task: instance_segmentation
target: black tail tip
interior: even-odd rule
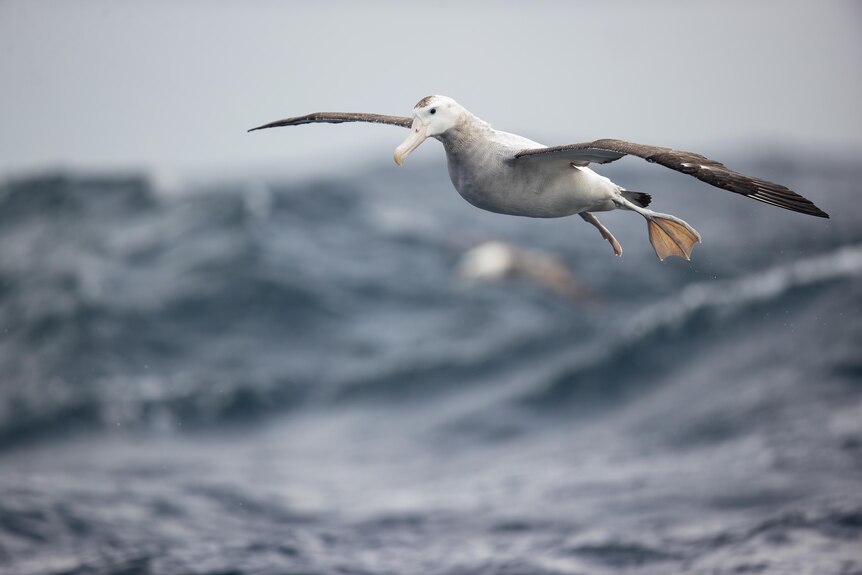
[[[644,208],[648,207],[651,202],[652,196],[647,193],[624,190],[622,193],[623,197],[639,206],[640,207]]]

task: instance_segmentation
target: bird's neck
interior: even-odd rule
[[[445,133],[435,136],[444,146],[448,154],[457,154],[465,152],[476,146],[481,144],[489,139],[494,130],[491,125],[470,113],[465,111],[459,122],[454,127],[449,129]]]

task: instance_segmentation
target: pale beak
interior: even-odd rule
[[[426,128],[418,118],[415,118],[410,129],[410,135],[394,150],[394,160],[400,167],[403,163],[403,159],[419,146],[427,137],[426,132]]]

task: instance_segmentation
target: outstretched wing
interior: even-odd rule
[[[721,163],[692,152],[680,151],[669,148],[639,144],[617,139],[602,139],[591,142],[545,148],[525,149],[514,156],[517,162],[565,162],[582,166],[592,163],[602,164],[612,162],[627,155],[633,155],[695,177],[714,186],[734,192],[771,205],[802,213],[825,218],[830,217],[806,198],[781,185],[732,171]]]
[[[363,113],[318,112],[302,116],[289,118],[268,123],[248,130],[252,131],[270,128],[286,126],[293,126],[312,123],[337,123],[360,122],[386,124],[409,128],[413,120],[408,117]]]

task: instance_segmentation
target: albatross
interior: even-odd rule
[[[620,209],[634,212],[646,218],[649,239],[659,260],[674,256],[690,259],[693,246],[701,241],[700,233],[679,217],[650,210],[651,194],[627,190],[589,168],[589,164],[604,164],[632,155],[689,175],[715,186],[768,204],[804,214],[826,218],[830,217],[806,198],[781,185],[733,171],[722,164],[695,153],[615,139],[602,139],[590,142],[549,147],[518,135],[496,130],[448,96],[434,95],[421,99],[413,109],[412,117],[362,113],[321,112],[279,120],[253,128],[248,131],[313,123],[333,123],[362,122],[391,125],[409,129],[409,136],[394,150],[394,160],[400,167],[406,157],[429,137],[442,142],[446,154],[450,179],[461,196],[476,207],[500,214],[541,218],[552,218],[577,215],[596,228],[618,256],[622,255],[621,245],[594,213]]]
[[[483,282],[492,282],[512,278],[521,278],[530,280],[561,298],[573,302],[597,302],[596,296],[583,286],[560,260],[548,254],[510,244],[502,241],[490,240],[474,246],[462,254],[456,268],[457,275],[468,284]]]

